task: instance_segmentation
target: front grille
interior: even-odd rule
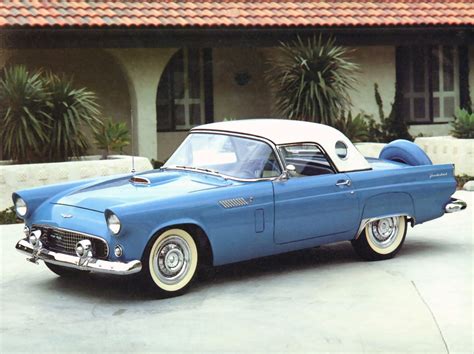
[[[33,226],[32,230],[41,230],[41,235],[40,239],[44,247],[49,250],[72,255],[76,255],[75,248],[77,242],[86,239],[91,241],[93,256],[97,258],[106,258],[109,252],[108,245],[106,241],[98,237],[93,236],[69,230],[45,226]]]

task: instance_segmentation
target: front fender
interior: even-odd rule
[[[28,219],[41,204],[52,197],[56,197],[59,193],[71,190],[82,186],[96,180],[97,179],[84,179],[86,180],[81,180],[70,182],[55,184],[26,189],[15,192],[12,195],[12,200],[15,205],[16,200],[20,197],[26,202],[28,209],[27,213],[24,218]]]
[[[151,239],[159,232],[164,229],[172,227],[176,225],[191,224],[200,227],[208,236],[208,231],[203,222],[199,217],[199,213],[193,212],[194,207],[185,203],[184,200],[179,201],[175,200],[169,201],[136,203],[117,206],[107,209],[117,215],[121,222],[122,228],[119,234],[113,237],[115,243],[124,246],[126,259],[142,259],[146,247]],[[179,208],[175,205],[182,205]],[[182,215],[192,215],[183,217]]]

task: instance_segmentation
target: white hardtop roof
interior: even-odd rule
[[[303,121],[280,119],[271,119],[255,119],[228,121],[212,123],[199,126],[192,129],[191,132],[205,131],[213,131],[237,133],[245,135],[261,137],[269,140],[276,145],[282,145],[295,143],[312,142],[319,144],[329,156],[337,168],[339,172],[347,172],[351,171],[371,169],[371,167],[367,161],[346,136],[336,129],[326,125]],[[335,146],[338,141],[344,142],[348,149],[347,157],[344,159],[339,158],[336,153]]]

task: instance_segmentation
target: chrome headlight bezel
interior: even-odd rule
[[[117,215],[112,212],[110,212],[106,214],[106,218],[107,226],[110,232],[114,235],[118,235],[120,233],[122,226],[121,228],[121,224],[120,220]]]
[[[28,211],[28,207],[25,201],[20,197],[17,197],[15,201],[15,211],[17,215],[21,218],[23,218],[27,215]]]

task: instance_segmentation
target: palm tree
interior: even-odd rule
[[[281,43],[274,58],[269,61],[270,67],[266,73],[266,77],[275,94],[276,102],[276,107],[280,114],[290,119],[297,119],[318,122],[332,125],[336,119],[345,111],[350,111],[351,104],[349,93],[356,81],[356,76],[359,66],[352,62],[349,56],[351,51],[344,47],[336,45],[334,39],[330,38],[326,41],[320,36],[315,36],[304,41],[300,37],[289,43]]]

